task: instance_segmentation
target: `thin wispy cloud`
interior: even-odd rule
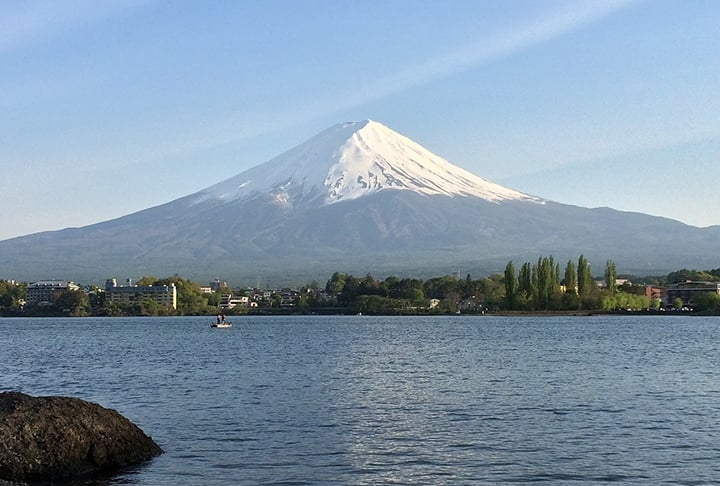
[[[178,139],[170,133],[148,145],[141,143],[125,145],[120,152],[107,146],[109,153],[100,155],[104,158],[116,159],[121,153],[125,164],[139,164],[155,160],[167,160],[229,144],[238,143],[275,132],[387,97],[414,87],[440,80],[502,59],[582,28],[636,2],[638,0],[616,0],[612,1],[574,1],[565,3],[560,7],[481,37],[473,42],[463,45],[421,62],[407,64],[390,74],[370,82],[364,81],[361,86],[352,86],[346,91],[335,96],[305,102],[302,106],[290,107],[271,113],[243,113],[241,118],[229,117],[216,119],[189,130],[195,133],[194,137],[185,134]],[[128,9],[149,3],[149,0],[109,0],[102,2],[92,0],[33,1],[20,6],[0,8],[0,55],[4,50],[17,49],[61,35],[67,31],[120,14]],[[100,153],[88,158],[95,159]]]
[[[349,108],[372,101],[421,85],[445,78],[494,62],[553,39],[581,29],[630,5],[638,0],[613,0],[615,1],[567,2],[562,8],[548,12],[539,17],[529,19],[522,23],[488,35],[477,40],[420,63],[406,65],[401,69],[366,86],[362,91],[362,96],[346,98],[344,104],[333,103],[333,107]]]
[[[395,72],[371,82],[364,81],[361,86],[352,86],[346,91],[337,95],[272,113],[243,113],[241,119],[231,115],[217,118],[204,126],[191,129],[197,135],[176,140],[170,133],[165,140],[156,140],[151,147],[139,147],[135,150],[125,147],[124,154],[137,162],[167,159],[216,147],[241,142],[272,133],[315,119],[360,106],[418,86],[449,77],[498,60],[581,28],[635,2],[635,0],[613,0],[615,1],[568,2],[561,7],[507,28],[487,35],[430,59],[402,66]],[[150,3],[150,0],[108,0],[100,2],[93,0],[43,0],[34,2],[0,5],[0,53],[24,48],[60,36],[69,31],[122,13],[130,9]]]
[[[0,54],[11,51],[28,47],[42,41],[51,39],[71,30],[118,14],[149,2],[141,0],[37,0],[26,2],[4,2],[0,4]]]
[[[254,137],[268,134],[318,118],[373,102],[411,88],[449,77],[502,59],[556,38],[581,29],[639,1],[635,0],[608,0],[604,1],[570,1],[553,10],[500,31],[490,33],[469,44],[461,45],[440,55],[421,62],[407,64],[391,74],[369,82],[364,81],[361,86],[354,86],[338,96],[316,100],[295,109],[288,109],[281,113],[255,115],[262,122],[247,124],[248,113],[243,114],[245,121],[226,120],[215,124],[215,132],[195,140],[185,140],[179,145],[168,147],[167,153],[156,148],[153,153],[153,158],[164,158],[192,151],[207,149],[215,146],[240,142]]]

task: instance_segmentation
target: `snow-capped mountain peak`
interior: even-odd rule
[[[336,125],[313,137],[304,143],[275,158],[197,193],[195,202],[211,199],[226,201],[262,196],[271,196],[279,205],[290,206],[302,201],[313,201],[323,205],[355,199],[386,190],[408,190],[427,195],[435,195],[475,197],[494,202],[505,200],[521,200],[538,202],[542,200],[493,183],[456,166],[382,124],[371,120]]]

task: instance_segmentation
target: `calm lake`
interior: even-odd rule
[[[78,484],[201,485],[528,484],[652,484],[697,485],[720,484],[720,318],[627,316],[599,317],[311,317],[234,317],[230,329],[211,329],[213,317],[155,318],[0,319],[0,391],[15,390],[34,395],[76,396],[118,410],[156,440],[167,453],[146,464],[105,481],[86,481]]]

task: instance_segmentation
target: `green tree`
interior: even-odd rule
[[[562,308],[568,310],[577,310],[581,308],[581,303],[579,298],[576,292],[573,289],[572,291],[568,291],[562,294],[561,301]]]
[[[578,259],[577,272],[578,278],[577,276],[578,293],[581,298],[589,296],[593,289],[593,281],[589,262],[585,258],[582,254]]]
[[[473,296],[476,292],[475,291],[475,283],[471,277],[472,276],[468,273],[465,280],[463,287],[463,296],[466,298]]]
[[[144,276],[137,280],[134,284],[134,285],[139,286],[147,286],[162,285],[159,283],[161,280],[154,276]]]
[[[384,291],[385,295],[392,297],[394,297],[399,294],[400,279],[396,276],[388,276],[381,284]]]
[[[340,293],[338,294],[337,299],[339,304],[347,306],[352,304],[359,294],[361,296],[361,281],[357,278],[349,274],[344,277],[344,284]]]
[[[719,270],[703,271],[683,269],[672,272],[667,275],[666,282],[673,283],[689,280],[694,281],[720,281]]]
[[[650,299],[643,295],[639,295],[621,292],[612,293],[608,292],[605,292],[600,298],[600,308],[604,310],[641,310],[650,307],[651,303]]]
[[[512,261],[509,261],[505,268],[504,279],[503,278],[505,289],[505,304],[506,308],[512,310],[516,308],[517,301],[516,303],[518,288],[518,281],[516,275],[516,271]]]
[[[607,260],[606,263],[604,275],[606,289],[612,294],[616,292],[616,288],[617,274],[616,267],[615,263],[611,260]]]
[[[534,299],[536,309],[551,309],[559,307],[560,298],[559,275],[559,269],[552,256],[548,257],[541,257],[533,269],[534,276],[533,279],[535,292]]]
[[[107,316],[113,316],[115,317],[124,315],[124,309],[121,308],[121,306],[114,302],[112,302],[108,299],[106,299],[103,305],[102,309],[102,313]]]
[[[485,299],[486,304],[489,306],[499,306],[505,301],[505,295],[504,278],[502,274],[498,273],[494,273],[480,281],[481,292]]]
[[[424,282],[423,289],[425,298],[432,299],[439,299],[441,302],[440,306],[443,312],[453,312],[457,311],[462,292],[460,288],[460,283],[457,277],[453,275],[446,275],[444,276],[431,278]]]
[[[456,277],[451,275],[446,275],[444,276],[431,278],[424,282],[423,288],[425,296],[428,298],[440,299],[441,300],[450,298],[452,296],[459,296],[458,281]]]
[[[711,292],[706,292],[696,296],[693,300],[693,306],[694,310],[699,310],[699,311],[715,309],[720,307],[720,297],[717,293]]]
[[[15,312],[21,310],[21,302],[26,298],[26,284],[20,284],[10,281],[0,280],[0,313],[11,312]]]
[[[533,275],[531,264],[526,261],[521,267],[518,276],[518,294],[522,294],[524,297],[523,301],[525,303],[523,308],[525,308],[529,305],[532,306],[533,298],[536,292],[535,291]]]
[[[345,283],[346,275],[338,272],[334,272],[331,277],[328,281],[325,288],[326,292],[332,297],[337,298],[342,291],[344,287]]]
[[[407,307],[406,302],[401,299],[396,299],[384,297],[377,295],[366,295],[368,294],[358,296],[351,306],[353,312],[372,315],[373,314],[397,314],[403,312],[407,312]]]
[[[207,304],[209,306],[215,308],[219,307],[223,293],[216,291],[211,293],[206,296]]]
[[[577,294],[577,278],[575,265],[572,260],[568,260],[565,269],[563,282],[565,286],[565,293]]]
[[[424,300],[423,280],[411,278],[405,278],[398,281],[397,290],[394,294],[389,295],[390,297],[409,300],[413,302],[418,303]]]
[[[156,316],[160,314],[163,310],[159,304],[155,301],[146,297],[140,304],[139,313],[144,316]]]
[[[79,289],[75,290],[69,289],[56,293],[54,307],[59,311],[75,317],[80,317],[89,315],[90,309],[89,299],[85,293]]]
[[[358,295],[382,295],[383,290],[379,282],[374,279],[371,274],[367,273],[359,282]]]

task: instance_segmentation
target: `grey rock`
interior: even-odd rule
[[[0,481],[22,482],[57,481],[92,474],[112,471],[148,460],[163,453],[162,449],[139,428],[116,411],[77,398],[61,397],[34,397],[18,392],[2,392],[0,396]]]

